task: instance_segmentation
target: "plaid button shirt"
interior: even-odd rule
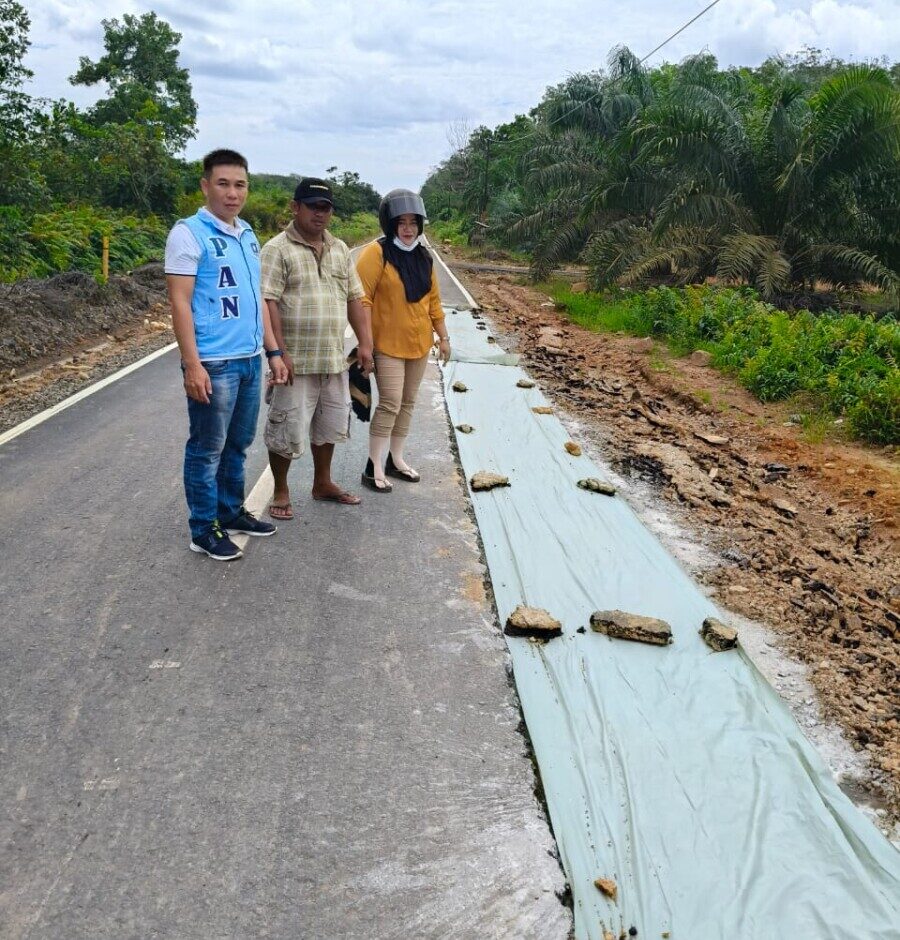
[[[299,234],[292,222],[284,231],[270,240],[263,248],[261,254],[261,281],[263,298],[277,301],[280,310],[284,345],[293,360],[295,374],[332,374],[344,371],[347,367],[344,352],[344,331],[347,324],[347,303],[364,297],[364,292],[346,244],[325,231],[321,258],[312,246]]]

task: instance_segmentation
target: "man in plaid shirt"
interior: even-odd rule
[[[291,205],[293,222],[264,246],[261,253],[262,290],[276,338],[288,371],[288,384],[274,387],[264,435],[275,485],[269,512],[274,519],[293,519],[287,476],[291,461],[303,453],[307,436],[310,442],[314,468],[312,498],[354,506],[360,502],[359,497],[342,489],[330,477],[335,443],[348,439],[351,403],[343,339],[348,319],[358,339],[358,360],[363,373],[368,375],[373,367],[370,313],[360,300],[365,295],[346,244],[326,230],[333,211],[332,191],[325,181],[306,177],[297,185]]]

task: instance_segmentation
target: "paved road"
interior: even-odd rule
[[[368,493],[359,509],[316,503],[308,497],[309,457],[294,467],[296,522],[282,525],[275,539],[253,541],[243,560],[225,566],[189,552],[180,470],[186,418],[175,355],[164,356],[0,448],[0,590],[4,599],[0,635],[0,935],[4,938],[289,938],[391,940],[419,938],[564,938],[572,919],[555,895],[563,886],[547,825],[532,793],[534,782],[507,673],[505,646],[483,592],[483,568],[454,460],[436,370],[430,367],[414,424],[411,452],[424,478],[419,486],[398,485],[389,497]],[[365,428],[355,424],[353,442],[337,450],[336,479],[355,489],[364,460]],[[260,441],[249,460],[249,484],[266,464]]]

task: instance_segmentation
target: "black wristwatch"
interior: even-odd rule
[[[273,350],[265,350],[265,356],[269,359],[276,356],[283,357],[283,350],[277,348]]]

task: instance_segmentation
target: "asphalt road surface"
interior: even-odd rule
[[[275,538],[252,540],[242,560],[224,565],[190,552],[180,467],[187,422],[176,354],[171,352],[0,447],[0,665],[0,938],[179,938],[309,938],[313,940],[448,938],[566,938],[572,918],[557,896],[564,887],[549,828],[533,793],[534,779],[506,666],[505,646],[483,588],[484,570],[450,443],[436,367],[428,367],[407,454],[423,476],[420,485],[397,484],[389,496],[364,491],[361,507],[312,502],[308,454],[292,470],[295,521],[281,524]],[[336,449],[335,478],[358,493],[368,428],[354,422],[352,442]],[[260,432],[248,463],[248,490],[266,467]],[[444,299],[461,304],[447,284]]]

